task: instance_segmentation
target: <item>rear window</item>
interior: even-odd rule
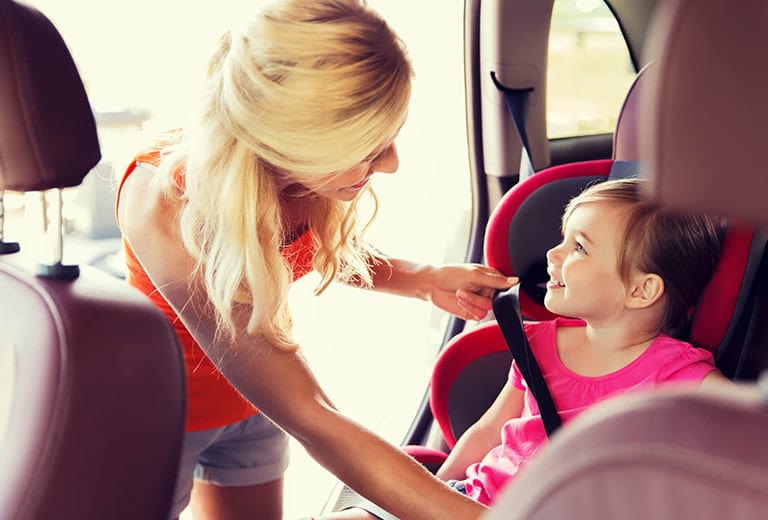
[[[548,112],[547,129],[549,139],[613,132],[623,100],[636,74],[624,39],[616,20],[603,0],[555,0],[549,41],[547,99]]]

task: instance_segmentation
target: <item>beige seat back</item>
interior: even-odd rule
[[[26,254],[23,235],[20,239],[21,251],[0,238],[0,273],[0,461],[0,519],[144,520],[168,518],[175,481],[184,422],[185,396],[184,369],[175,333],[163,315],[141,294],[123,281],[91,268],[63,265],[60,257],[42,267]],[[0,189],[25,192],[77,186],[101,157],[94,118],[73,59],[57,30],[38,10],[10,0],[0,0]]]

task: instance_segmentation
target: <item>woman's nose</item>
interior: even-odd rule
[[[399,166],[399,157],[397,151],[396,145],[393,143],[377,158],[371,166],[374,172],[383,173],[395,173]]]

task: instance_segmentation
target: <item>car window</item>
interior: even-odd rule
[[[633,67],[627,47],[616,20],[603,0],[555,0],[549,42],[547,96],[547,131],[549,139],[612,132],[624,98],[636,73]]]

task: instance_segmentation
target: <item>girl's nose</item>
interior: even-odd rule
[[[560,244],[552,248],[547,251],[546,255],[546,259],[548,264],[559,264],[559,254],[562,244]]]

